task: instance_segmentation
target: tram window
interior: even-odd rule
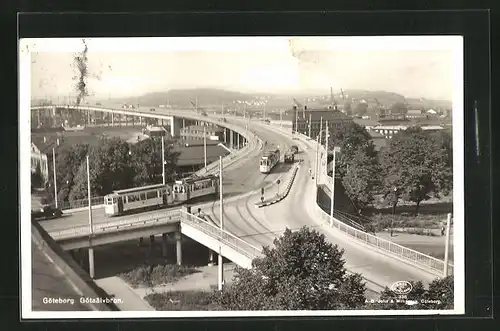
[[[146,198],[149,199],[156,198],[158,196],[157,191],[151,191],[146,193]]]
[[[113,204],[116,204],[117,202],[117,198],[113,198],[112,201]]]
[[[146,194],[145,193],[141,193],[140,196],[140,200],[146,200]]]

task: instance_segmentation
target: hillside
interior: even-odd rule
[[[149,93],[138,97],[121,98],[112,100],[118,103],[138,104],[145,106],[157,106],[161,104],[168,104],[179,107],[192,107],[191,102],[198,100],[199,107],[220,107],[221,104],[231,107],[240,108],[242,102],[247,102],[249,108],[257,108],[262,109],[267,102],[267,108],[290,108],[293,104],[293,97],[301,104],[307,103],[310,107],[325,107],[330,105],[330,93],[315,94],[313,93],[307,95],[303,93],[284,94],[280,95],[273,94],[253,93],[246,93],[217,89],[175,89],[164,92]],[[371,109],[377,108],[377,100],[383,108],[384,107],[388,108],[393,104],[397,102],[402,102],[406,104],[411,108],[451,108],[451,102],[447,101],[409,98],[405,98],[403,95],[391,92],[383,91],[377,91],[357,90],[354,89],[350,90],[345,90],[346,101],[343,100],[340,91],[334,91],[334,97],[337,103],[341,105],[348,101],[354,104],[364,101],[368,103],[368,108]]]

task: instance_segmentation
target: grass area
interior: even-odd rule
[[[173,264],[168,264],[166,265],[155,265],[157,266],[149,265],[141,266],[127,272],[119,274],[119,277],[126,281],[130,285],[134,288],[140,286],[155,286],[176,281],[185,276],[198,272],[198,270],[192,267]]]
[[[371,221],[370,224],[375,232],[379,232],[391,227],[402,229],[400,232],[423,235],[434,235],[434,233],[428,230],[435,229],[440,229],[443,222],[445,222],[448,215],[444,213],[432,214],[421,214],[414,216],[403,214],[399,213],[394,216],[385,214],[374,214],[368,217]]]
[[[155,293],[149,294],[144,298],[155,310],[162,311],[204,311],[223,310],[222,307],[214,302],[213,292],[201,291],[169,291],[171,292]]]

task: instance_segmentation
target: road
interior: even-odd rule
[[[303,226],[309,226],[324,234],[329,241],[344,249],[345,266],[349,271],[361,273],[368,282],[387,287],[400,280],[420,280],[427,283],[436,278],[435,276],[360,245],[336,229],[333,229],[314,216],[314,200],[310,197],[315,195],[315,182],[308,174],[309,167],[314,168],[315,150],[311,149],[302,154],[304,161],[298,172],[291,190],[287,198],[277,204],[262,208],[257,208],[253,205],[259,198],[259,194],[246,197],[224,204],[224,228],[253,245],[259,247],[272,244],[275,237],[281,235],[286,228],[297,229]],[[214,204],[207,212],[215,222],[219,222],[218,204]]]
[[[224,198],[226,198],[257,190],[274,182],[291,167],[282,163],[278,165],[273,173],[267,175],[261,174],[258,170],[259,160],[262,150],[253,150],[246,156],[232,164],[224,168],[223,181],[223,188]],[[44,229],[49,232],[84,226],[88,225],[88,210],[66,213],[62,218],[44,221],[41,223]],[[278,145],[284,151],[290,148],[292,142],[288,139],[264,126],[258,125],[251,125],[250,130],[256,134],[264,141]],[[131,218],[131,215],[110,218],[105,216],[103,208],[95,208],[92,213],[94,224],[100,224],[125,219]],[[246,121],[237,119],[227,119],[231,123],[239,123],[242,127]],[[140,213],[141,216],[158,213],[158,210]]]

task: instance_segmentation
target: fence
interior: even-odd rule
[[[219,228],[196,216],[188,213],[184,210],[180,210],[181,216],[181,222],[188,224],[210,236],[215,239],[219,240],[226,245],[232,248],[251,259],[253,259],[262,255],[261,250],[243,240],[228,232]]]
[[[112,221],[93,225],[93,229],[94,233],[111,232],[121,231],[126,227],[135,227],[155,224],[159,224],[175,222],[179,222],[180,218],[179,209],[150,215],[141,216],[123,220]],[[87,236],[90,234],[90,229],[89,225],[58,231],[53,231],[49,233],[55,240],[59,240]]]
[[[80,199],[78,200],[68,201],[58,202],[58,207],[62,210],[75,209],[79,208],[88,207],[88,199]],[[92,197],[91,200],[91,204],[92,206],[103,205],[104,203],[104,198],[103,196],[99,196],[97,197]]]

